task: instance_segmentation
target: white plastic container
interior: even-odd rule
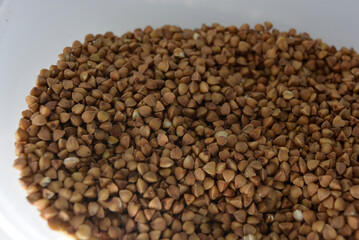
[[[300,32],[308,32],[314,38],[321,38],[329,44],[333,44],[338,48],[343,46],[352,47],[359,51],[359,29],[357,25],[359,21],[359,1],[327,1],[262,0],[229,1],[207,0],[151,0],[147,1],[133,0],[120,1],[116,0],[75,0],[57,1],[35,0],[0,0],[0,185],[0,239],[33,240],[65,239],[63,235],[49,229],[45,220],[41,219],[37,210],[27,202],[25,192],[18,183],[19,172],[12,168],[14,157],[14,136],[22,110],[26,109],[25,98],[35,83],[36,77],[40,70],[56,63],[58,54],[62,52],[63,48],[72,44],[73,40],[83,40],[86,33],[104,33],[109,30],[119,35],[137,28],[142,28],[149,24],[156,27],[166,24],[174,24],[182,27],[193,28],[200,27],[202,23],[210,24],[216,22],[226,25],[240,25],[246,22],[252,26],[256,23],[271,21],[276,28],[284,31],[294,27]]]

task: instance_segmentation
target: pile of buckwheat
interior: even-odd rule
[[[166,25],[159,29],[148,27],[129,32],[118,38],[112,32],[101,35],[87,35],[83,44],[76,40],[72,46],[64,49],[57,64],[41,71],[35,86],[26,99],[28,110],[23,111],[16,135],[16,158],[14,166],[21,171],[20,181],[26,190],[29,202],[37,207],[52,229],[64,231],[80,240],[95,239],[153,240],[160,239],[188,240],[209,239],[224,240],[295,239],[359,239],[359,94],[359,55],[352,49],[343,48],[339,50],[318,40],[312,40],[308,34],[299,34],[293,29],[283,32],[273,29],[270,22],[250,28],[248,24],[226,27],[216,24],[192,30]]]

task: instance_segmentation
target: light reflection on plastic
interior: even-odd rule
[[[15,226],[14,226],[4,217],[2,213],[0,213],[0,225],[2,229],[7,235],[13,239],[29,239],[22,234],[22,233],[17,230]]]
[[[24,236],[18,229],[5,218],[1,212],[0,213],[0,224],[1,228],[11,239],[18,240],[22,239],[23,240],[28,240],[29,238]],[[54,240],[74,240],[74,238],[64,233],[59,232],[59,236]],[[0,237],[4,237],[5,236],[0,236]]]

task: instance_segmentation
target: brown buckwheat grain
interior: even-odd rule
[[[20,181],[28,193],[28,201],[39,209],[51,228],[64,231],[80,240],[97,239],[151,240],[162,239],[187,240],[212,239],[220,240],[319,239],[359,239],[359,95],[359,55],[352,49],[343,48],[339,50],[318,40],[312,40],[308,34],[299,34],[293,29],[283,33],[273,28],[270,22],[251,28],[247,25],[226,27],[216,24],[192,30],[167,25],[159,29],[148,27],[130,32],[118,37],[111,33],[100,35],[87,35],[83,44],[76,40],[72,46],[64,49],[57,64],[41,71],[34,87],[26,99],[28,110],[23,111],[16,135],[16,158],[14,166],[21,171]]]

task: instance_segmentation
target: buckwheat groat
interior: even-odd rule
[[[112,32],[101,35],[87,35],[84,42],[75,41],[71,47],[66,47],[55,65],[41,71],[34,86],[26,100],[29,108],[23,112],[16,135],[16,158],[14,166],[21,171],[20,182],[27,192],[29,202],[37,207],[52,229],[63,231],[80,240],[96,239],[153,240],[162,239],[187,240],[211,240],[328,239],[359,239],[359,139],[359,56],[353,49],[343,48],[339,50],[319,40],[312,40],[308,34],[298,34],[294,29],[284,32],[273,29],[269,22],[251,28],[247,25],[226,27],[216,24],[192,30],[167,25],[159,29],[148,27],[129,32],[118,38]]]

